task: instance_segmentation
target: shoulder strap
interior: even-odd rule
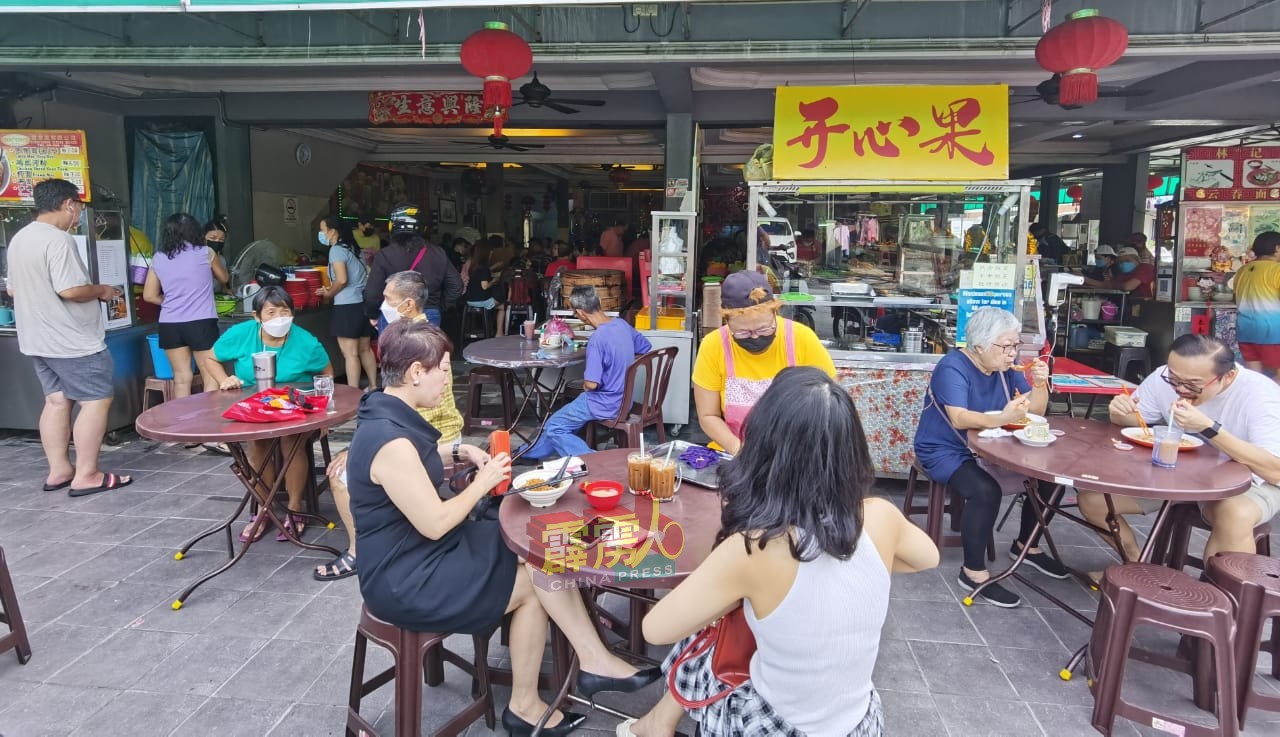
[[[726,374],[726,378],[733,378],[735,374],[734,364],[732,352],[732,343],[727,325],[721,327],[719,330],[722,342]]]
[[[423,246],[420,250],[415,258],[408,269],[411,271],[415,270],[423,258],[427,250],[427,246]]]
[[[794,336],[794,321],[784,319],[784,335],[786,344],[787,358],[789,367],[793,367],[797,365]]]

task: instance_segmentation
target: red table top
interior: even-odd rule
[[[149,409],[137,418],[135,426],[139,435],[155,441],[190,444],[225,442],[238,443],[307,433],[345,423],[355,417],[362,394],[361,390],[344,384],[337,384],[332,399],[335,413],[322,412],[309,415],[303,420],[274,423],[245,423],[226,420],[221,415],[232,405],[257,391],[256,387],[247,387],[241,390],[206,392],[168,401]]]
[[[1066,432],[1045,448],[1030,447],[1011,437],[992,439],[971,435],[970,446],[980,456],[997,465],[1039,479],[1073,486],[1077,489],[1145,498],[1183,502],[1215,501],[1238,495],[1250,486],[1252,475],[1247,467],[1229,459],[1210,445],[1180,453],[1175,470],[1152,465],[1150,449],[1135,445],[1132,450],[1117,450],[1112,443],[1113,438],[1123,440],[1119,427],[1106,422],[1053,416],[1048,418],[1051,428]]]
[[[1063,357],[1054,357],[1052,375],[1072,375],[1090,377],[1104,377],[1117,378],[1103,371],[1071,359]],[[1094,386],[1065,386],[1053,385],[1053,392],[1061,394],[1076,394],[1114,396],[1122,393],[1121,388],[1114,388]],[[1125,382],[1131,389],[1135,388],[1133,384]]]
[[[688,576],[710,553],[720,526],[721,501],[716,491],[684,483],[671,501],[655,505],[649,497],[631,495],[625,489],[618,507],[603,513],[591,507],[581,489],[581,482],[611,480],[626,484],[626,457],[634,450],[614,449],[583,456],[590,474],[575,482],[565,495],[548,508],[533,508],[517,494],[504,499],[499,513],[503,538],[511,549],[534,566],[546,570],[549,563],[579,555],[577,572],[563,574],[566,579],[589,580],[592,584],[639,588],[671,588]],[[585,561],[581,557],[582,547],[557,544],[558,535],[542,535],[544,529],[576,530],[596,516],[635,521],[639,527],[651,531],[652,545],[640,561],[631,561],[631,553],[639,547],[617,548],[615,556],[609,556],[609,549],[597,552],[597,546],[586,549]],[[625,554],[611,565],[609,558]],[[654,506],[660,516],[654,521]]]

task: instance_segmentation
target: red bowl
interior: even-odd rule
[[[589,504],[597,510],[606,511],[613,509],[619,502],[622,496],[623,486],[620,482],[603,480],[599,481],[582,482],[581,490],[586,494]]]

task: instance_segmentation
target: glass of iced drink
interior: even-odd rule
[[[1172,468],[1176,467],[1182,436],[1182,429],[1174,427],[1152,427],[1153,435],[1152,464],[1166,468]]]
[[[650,468],[651,458],[647,453],[633,452],[628,455],[628,488],[632,494],[646,494],[650,491],[651,477]]]
[[[654,458],[650,464],[650,495],[655,499],[662,502],[670,501],[674,496],[680,485],[677,475],[677,463],[673,460]]]

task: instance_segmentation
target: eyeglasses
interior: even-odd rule
[[[1172,377],[1167,368],[1160,375],[1162,380],[1167,384],[1176,390],[1181,389],[1191,394],[1196,395],[1200,394],[1207,388],[1222,379],[1224,375],[1220,374],[1203,384],[1196,382],[1189,382]]]
[[[776,333],[777,326],[776,322],[772,322],[769,326],[753,330],[741,331],[734,331],[730,334],[736,339],[744,340],[753,338],[770,336]]]
[[[1003,353],[1007,355],[1016,355],[1022,347],[1022,343],[1001,344],[997,343],[993,343],[990,347],[996,349],[998,349]]]

